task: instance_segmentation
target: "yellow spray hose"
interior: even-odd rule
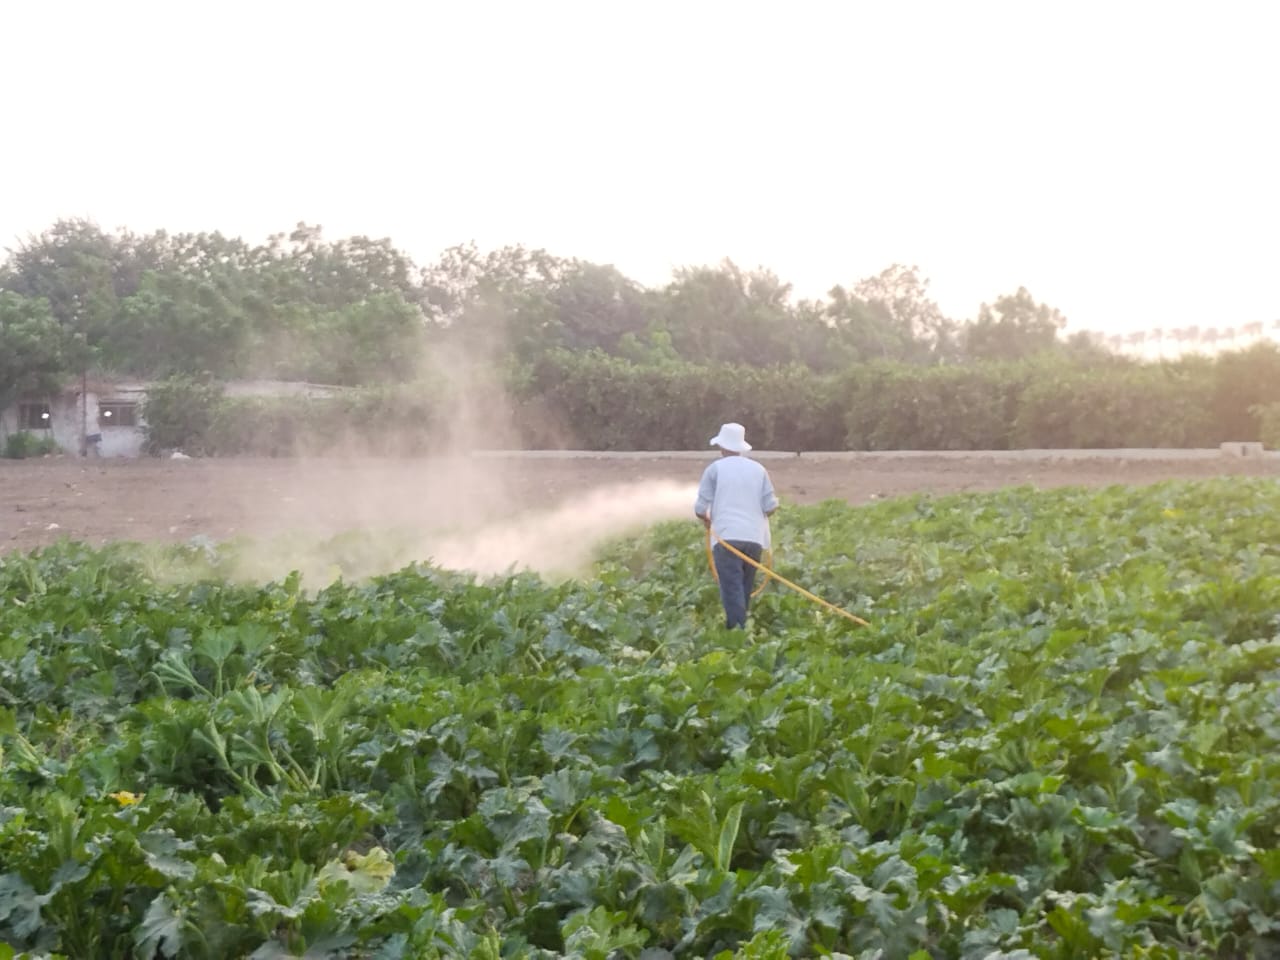
[[[715,569],[711,543],[713,536],[716,542],[732,554],[755,567],[767,577],[752,595],[753,598],[759,594],[770,578],[774,579],[813,602],[859,625],[870,627],[869,622],[832,604],[775,572],[771,567],[758,562],[712,533],[709,522],[706,527],[706,552],[713,577],[718,580],[718,575]]]

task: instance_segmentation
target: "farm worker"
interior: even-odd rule
[[[745,428],[739,423],[724,423],[709,445],[719,447],[722,456],[707,467],[702,476],[694,509],[695,514],[710,530],[716,540],[713,557],[728,629],[744,627],[757,568],[731,553],[720,542],[728,543],[758,563],[770,541],[769,518],[779,506],[768,472],[760,463],[745,456],[753,447],[745,441]]]

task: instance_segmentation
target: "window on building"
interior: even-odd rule
[[[99,423],[101,427],[133,427],[137,425],[137,403],[127,401],[107,401],[99,403]]]
[[[46,403],[19,403],[19,430],[43,430],[52,428],[52,422],[50,406]]]

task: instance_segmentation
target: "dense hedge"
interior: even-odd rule
[[[193,454],[211,453],[209,437],[212,424],[223,401],[222,385],[189,377],[175,377],[149,387],[143,409],[143,416],[147,424],[147,446],[150,453],[157,454],[169,450],[181,450]]]
[[[798,366],[772,369],[697,366],[688,364],[640,365],[595,354],[561,354],[548,357],[521,382],[518,392],[537,413],[531,420],[560,430],[527,430],[528,446],[579,446],[590,449],[697,449],[720,421],[743,421],[756,447],[779,450],[930,450],[1213,446],[1224,440],[1259,440],[1263,404],[1280,401],[1280,348],[1261,346],[1213,360],[1198,358],[1144,365],[1118,358],[1080,365],[1053,360],[956,366],[859,365],[837,375],[818,375]]]
[[[357,389],[329,397],[228,397],[220,386],[177,377],[150,389],[144,411],[148,434],[148,448],[155,454],[177,449],[192,455],[292,456],[302,454],[321,454],[342,450],[371,454],[419,454],[435,452],[444,444],[448,432],[443,420],[444,405],[428,385]]]
[[[1213,389],[1212,411],[1214,423],[1223,440],[1259,440],[1260,424],[1256,407],[1280,401],[1280,345],[1260,345],[1248,350],[1222,354],[1211,364],[1207,361],[1195,361],[1194,366],[1211,366]]]
[[[1001,364],[972,367],[920,367],[888,366],[850,369],[835,385],[836,403],[844,430],[832,447],[860,450],[920,449],[924,450],[1007,449],[1010,444],[1010,432],[1028,376],[1027,369]]]
[[[258,397],[226,398],[219,404],[205,444],[214,455],[288,456],[309,454],[318,455],[342,451],[374,455],[419,455],[438,451],[441,434],[438,399],[422,388],[399,387],[362,389],[334,397],[310,398],[299,396],[274,398]]]
[[[1176,366],[1117,367],[1101,375],[1092,370],[1040,369],[1022,392],[1010,429],[1010,447],[1019,448],[1195,447],[1216,445],[1221,435],[1210,408],[1212,382]]]
[[[24,459],[41,457],[57,453],[59,449],[57,443],[50,437],[26,431],[20,431],[8,435],[5,439],[3,446],[0,450],[0,458],[9,459]]]
[[[380,454],[422,454],[444,449],[513,447],[612,450],[702,449],[723,420],[744,422],[756,448],[779,450],[926,450],[1212,446],[1224,440],[1262,440],[1265,423],[1276,445],[1274,404],[1280,404],[1280,349],[1264,345],[1237,354],[1157,364],[1138,364],[1118,359],[1089,365],[1043,362],[938,367],[867,365],[824,376],[797,365],[770,369],[680,363],[639,364],[595,353],[555,353],[499,383],[466,381],[466,388],[438,382],[353,390],[332,398],[225,398],[215,386],[175,380],[153,391],[146,408],[152,447],[207,454],[283,455],[344,450]]]
[[[1280,449],[1280,401],[1256,406],[1254,411],[1260,422],[1260,437],[1263,443],[1272,449]]]
[[[834,380],[799,366],[770,369],[728,366],[700,366],[677,362],[658,365],[641,365],[600,354],[571,354],[566,352],[547,356],[514,387],[525,445],[573,447],[600,450],[694,449],[705,446],[721,422],[733,420],[748,424],[753,445],[769,449],[824,449],[843,445]]]

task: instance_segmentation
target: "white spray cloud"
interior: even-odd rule
[[[513,568],[530,570],[546,575],[563,575],[580,571],[602,543],[664,520],[691,517],[697,486],[663,482],[616,485],[599,489],[545,511],[523,513],[466,533],[423,544],[423,558],[439,566],[486,575],[503,574]]]

